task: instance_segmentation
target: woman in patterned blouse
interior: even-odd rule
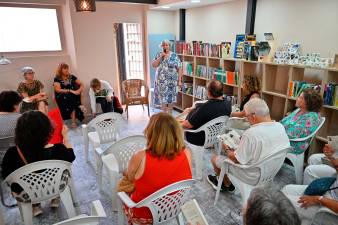
[[[170,51],[170,44],[168,40],[164,40],[161,44],[163,51],[158,53],[152,63],[152,67],[156,68],[156,72],[154,90],[154,101],[155,105],[161,105],[161,107],[164,112],[171,113],[174,104],[177,100],[178,87],[176,86],[181,86],[182,71],[181,66],[182,68],[181,62],[179,58],[176,53]]]
[[[25,80],[19,84],[17,91],[18,91],[23,98],[23,101],[21,107],[21,113],[31,110],[42,110],[48,105],[47,100],[47,96],[45,92],[43,91],[44,85],[38,80],[34,79],[35,72],[33,68],[31,67],[23,67],[21,70],[23,74]]]
[[[312,88],[308,88],[303,91],[301,95],[297,98],[296,105],[297,109],[293,111],[290,115],[281,120],[282,124],[285,128],[289,138],[291,139],[298,138],[302,138],[306,137],[315,131],[319,126],[321,121],[321,117],[319,112],[323,101],[321,96]],[[300,142],[292,142],[290,143],[293,148],[293,154],[300,154],[304,152],[308,148],[310,140]]]

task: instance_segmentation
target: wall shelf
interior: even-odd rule
[[[294,110],[297,98],[288,96],[289,90],[289,82],[293,80],[304,81],[324,86],[326,84],[330,82],[334,82],[338,83],[338,68],[320,68],[297,65],[292,65],[278,64],[271,62],[265,62],[249,61],[241,59],[198,56],[178,54],[183,61],[188,61],[193,63],[193,76],[184,75],[184,79],[188,79],[193,85],[193,91],[198,86],[206,86],[209,79],[207,78],[196,76],[196,69],[197,65],[203,65],[209,68],[220,68],[225,71],[238,72],[239,76],[239,85],[224,83],[224,93],[228,95],[236,95],[240,100],[242,93],[242,81],[246,75],[256,76],[261,80],[262,86],[262,97],[267,103],[270,109],[272,119],[278,121],[283,118],[286,114]],[[320,130],[310,149],[309,154],[322,151],[322,147],[327,141],[326,137],[329,135],[338,135],[338,107],[325,105],[321,108],[321,115],[326,117],[326,121],[324,125]],[[191,107],[194,102],[202,99],[195,97],[195,93],[191,94],[179,93],[176,108],[183,111],[186,107]],[[321,90],[321,96],[325,92]]]

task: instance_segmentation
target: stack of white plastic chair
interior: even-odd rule
[[[101,144],[109,143],[114,142],[118,139],[122,123],[122,116],[118,113],[111,112],[109,113],[105,113],[98,116],[85,125],[82,125],[82,131],[84,140],[85,150],[85,158],[88,163],[89,161],[89,143],[91,143],[93,149],[99,148]],[[97,160],[100,160],[99,155],[94,153],[96,162],[98,164]]]
[[[10,186],[14,183],[18,184],[23,190],[18,196],[14,196],[17,200],[21,215],[25,225],[33,225],[32,214],[32,204],[34,204],[60,197],[63,204],[69,217],[75,217],[76,213],[73,202],[74,197],[72,191],[73,185],[71,175],[71,163],[59,160],[47,160],[43,161],[40,161],[26,165],[18,169],[6,177],[5,182]]]
[[[107,217],[102,205],[100,201],[98,200],[96,200],[92,202],[91,211],[91,215],[82,214],[77,216],[63,221],[58,223],[53,224],[55,225],[98,225],[101,219],[105,218]]]
[[[304,159],[305,150],[304,152],[300,154],[296,154],[292,153],[292,149],[291,152],[287,153],[286,158],[289,159],[294,167],[295,171],[296,181],[297,184],[302,184],[303,180]],[[321,117],[321,121],[320,124],[316,130],[308,136],[303,138],[290,139],[290,142],[301,142],[305,141],[310,140],[309,145],[309,147],[316,134],[323,125],[325,122],[325,117]]]
[[[251,165],[243,165],[235,163],[229,159],[226,159],[223,163],[221,168],[221,172],[219,176],[217,189],[214,204],[216,205],[219,195],[222,183],[223,183],[224,175],[226,174],[236,189],[239,189],[242,197],[243,204],[246,204],[248,198],[250,194],[252,189],[258,186],[266,184],[272,182],[274,178],[280,169],[284,162],[286,155],[290,148],[286,148],[277,152],[276,153],[265,158]],[[259,178],[255,184],[250,184],[241,178],[239,174],[235,174],[237,170],[241,170],[244,172],[260,172]]]
[[[121,176],[123,172],[127,169],[128,163],[134,153],[139,150],[145,149],[146,145],[146,138],[141,135],[134,135],[136,136],[131,136],[120,140],[110,146],[109,148],[103,151],[99,148],[95,150],[101,154],[103,164],[98,164],[98,184],[101,191],[102,191],[102,179],[103,165],[108,171],[108,179],[110,184],[110,188],[112,196],[112,204],[113,210],[117,210],[117,188],[116,190],[118,180]]]
[[[228,118],[227,116],[221,116],[210,121],[199,128],[195,130],[192,130],[188,129],[184,130],[185,134],[190,133],[198,133],[204,130],[205,136],[204,146],[198,146],[188,142],[189,147],[191,148],[195,164],[196,172],[196,178],[198,179],[202,179],[203,169],[203,153],[205,148],[211,147],[215,146],[215,149],[218,149],[218,135],[219,135],[225,131],[226,125]]]
[[[184,225],[181,212],[181,206],[187,201],[189,196],[189,192],[195,180],[190,179],[174,183],[165,187],[150,195],[146,198],[137,203],[133,202],[128,195],[124,192],[119,192],[118,195],[121,201],[121,203],[125,204],[128,208],[136,208],[147,207],[151,212],[153,220],[153,225],[162,224],[166,224],[172,220],[176,218],[179,224]],[[125,221],[125,217],[121,204],[119,208],[118,219],[118,224],[123,225]]]

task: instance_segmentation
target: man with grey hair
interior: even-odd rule
[[[244,132],[241,138],[239,145],[237,149],[232,149],[223,143],[223,148],[226,152],[226,156],[220,155],[214,155],[211,160],[216,175],[208,175],[207,180],[216,191],[218,183],[218,176],[220,173],[222,164],[227,158],[238,164],[245,165],[251,165],[259,161],[264,158],[274,154],[279,151],[284,149],[290,147],[289,139],[283,126],[279,123],[272,120],[269,113],[269,109],[265,101],[258,98],[254,98],[244,105],[245,116],[251,125],[251,127]],[[260,175],[260,171],[245,171],[234,167],[230,167],[229,170],[232,174],[235,174],[249,184],[255,185]],[[226,191],[233,192],[235,188],[225,174],[223,183],[221,187],[221,191]]]
[[[274,189],[270,187],[264,186],[266,187],[259,187],[252,190],[246,206],[243,211],[243,224],[247,225],[300,225],[301,223],[298,215],[290,200],[280,191]]]

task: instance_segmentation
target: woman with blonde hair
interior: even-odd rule
[[[82,82],[74,75],[70,73],[69,69],[69,65],[65,63],[60,63],[56,71],[56,75],[54,79],[54,85],[55,97],[56,101],[61,113],[63,120],[72,119],[72,125],[71,123],[72,128],[77,127],[76,120],[77,119],[81,121],[85,118],[83,114],[84,108],[81,102],[81,95],[84,88]]]
[[[147,148],[136,152],[130,160],[125,174],[128,180],[134,184],[134,190],[131,194],[131,199],[136,202],[138,202],[160,189],[176,182],[192,178],[191,165],[191,153],[185,147],[183,137],[183,130],[176,120],[171,115],[162,112],[152,116],[144,132],[147,140]],[[145,224],[152,224],[152,218],[150,210],[147,208],[131,209],[125,206],[125,212],[128,218],[128,223]]]

